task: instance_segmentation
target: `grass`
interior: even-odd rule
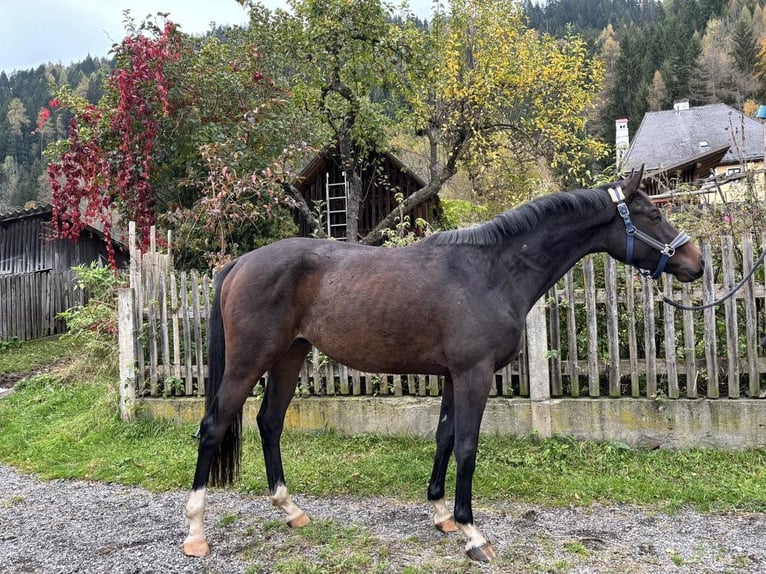
[[[731,452],[700,449],[681,451],[632,449],[619,443],[593,443],[561,438],[540,441],[532,437],[517,438],[486,436],[481,439],[473,492],[477,500],[499,499],[550,505],[602,503],[652,504],[670,510],[689,505],[701,510],[766,510],[766,450]],[[94,361],[82,360],[59,372],[35,376],[20,383],[14,394],[0,401],[0,461],[47,478],[82,478],[142,486],[155,491],[187,488],[191,482],[197,443],[190,437],[196,428],[155,421],[120,422],[117,412],[116,373],[108,368],[93,368]],[[435,448],[430,440],[370,435],[346,437],[331,433],[286,433],[282,440],[285,469],[292,492],[317,495],[388,496],[394,491],[403,500],[423,500]],[[258,433],[249,429],[244,435],[242,479],[237,487],[246,493],[266,493],[267,486]],[[18,370],[19,359],[7,355],[22,355],[38,368],[42,357],[58,359],[66,355],[66,344],[54,340],[23,344],[21,349],[0,352],[0,369]],[[454,466],[450,469],[448,489],[454,488]]]
[[[49,365],[57,360],[67,357],[72,350],[72,344],[67,338],[54,337],[21,343],[16,340],[0,342],[0,374],[5,374],[31,371]]]
[[[141,420],[127,424],[118,420],[116,374],[108,360],[93,360],[68,347],[64,341],[25,343],[18,348],[0,350],[0,372],[35,371],[46,363],[79,354],[78,358],[52,372],[35,375],[18,383],[14,393],[0,400],[0,461],[45,478],[77,478],[141,486],[155,492],[190,488],[196,456],[195,425],[180,426],[164,422]],[[728,452],[699,449],[680,451],[632,449],[623,444],[583,442],[565,438],[546,439],[485,436],[481,439],[473,493],[478,504],[510,500],[541,505],[601,504],[628,503],[673,511],[688,505],[704,511],[766,511],[766,450]],[[434,447],[431,440],[371,435],[343,436],[330,432],[312,433],[286,432],[282,440],[286,475],[292,492],[320,496],[348,495],[356,497],[382,496],[424,502]],[[289,530],[279,521],[256,528],[243,544],[242,553],[253,573],[265,570],[284,573],[380,572],[390,570],[392,548],[370,533],[328,521],[318,521],[301,530]],[[244,436],[242,478],[236,489],[265,496],[267,486],[258,433],[249,429]],[[455,551],[417,542],[427,555],[425,561],[407,568],[409,573],[480,571],[463,560],[444,559]],[[566,547],[571,558],[548,572],[566,572],[570,563],[587,555],[587,549],[576,541]],[[225,527],[242,519],[237,514],[220,517],[218,527]],[[499,557],[499,564],[515,569],[514,554]],[[447,486],[450,497],[454,491],[454,468],[452,464]],[[2,503],[9,505],[19,502],[10,498]]]

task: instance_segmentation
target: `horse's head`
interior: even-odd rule
[[[615,205],[614,232],[609,235],[614,238],[608,249],[609,254],[617,259],[641,269],[644,273],[656,279],[664,272],[672,274],[681,282],[690,282],[700,277],[704,270],[704,264],[700,250],[685,233],[679,231],[669,222],[665,218],[646,193],[639,188],[643,172],[643,168],[626,179],[607,187]]]

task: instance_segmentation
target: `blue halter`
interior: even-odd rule
[[[638,268],[642,274],[656,280],[660,277],[668,261],[675,253],[676,249],[690,241],[690,237],[682,231],[669,243],[663,243],[636,228],[631,221],[628,207],[625,201],[625,197],[620,186],[608,189],[610,196],[623,220],[627,236],[627,251],[625,263],[632,264],[634,237],[659,251],[661,256],[654,273],[646,269]]]

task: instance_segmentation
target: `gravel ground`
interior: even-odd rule
[[[401,572],[408,564],[429,572],[539,572],[585,574],[757,573],[766,571],[766,515],[739,513],[709,515],[686,510],[670,515],[648,508],[627,506],[543,508],[513,503],[476,506],[477,523],[492,542],[500,558],[490,566],[477,566],[462,557],[462,536],[440,534],[430,524],[430,507],[426,504],[411,504],[392,499],[321,498],[293,496],[312,518],[355,527],[375,541],[375,548],[386,548],[384,567],[375,572]],[[210,573],[271,572],[276,570],[278,547],[292,544],[293,551],[300,555],[303,548],[289,539],[296,535],[285,526],[274,526],[281,517],[264,496],[248,496],[226,491],[214,491],[208,494],[207,530],[213,553],[202,560],[183,557],[180,547],[187,529],[183,515],[187,492],[155,494],[139,488],[80,481],[43,481],[0,465],[0,572],[5,574],[28,573],[62,574],[69,573]],[[323,572],[317,549],[306,547],[299,557],[310,563],[317,559],[316,572]]]

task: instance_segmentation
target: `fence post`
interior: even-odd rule
[[[550,385],[545,304],[545,296],[542,296],[535,304],[527,315],[526,324],[529,376],[529,386],[532,430],[542,438],[549,438],[552,433],[551,422]]]
[[[134,333],[134,320],[135,308],[134,288],[119,288],[118,293],[119,364],[119,392],[120,402],[119,407],[121,419],[125,421],[133,420],[135,412],[135,397],[136,363]]]

